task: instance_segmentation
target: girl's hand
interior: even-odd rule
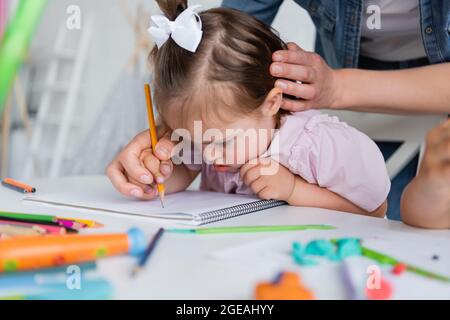
[[[151,144],[148,130],[146,130],[136,136],[118,155],[111,163],[108,167],[106,173],[115,188],[121,193],[126,196],[147,200],[151,200],[157,196],[157,189],[151,186],[159,179],[167,179],[172,173],[173,169],[173,165],[170,159],[174,145],[175,144],[166,137],[161,138],[156,147],[154,155],[149,148]]]
[[[295,175],[277,162],[269,158],[259,159],[257,164],[248,163],[243,166],[240,171],[240,175],[245,184],[249,186],[251,189],[259,198],[268,200],[272,199],[288,201],[295,187]]]
[[[273,63],[270,68],[271,75],[277,78],[283,78],[276,81],[275,86],[283,90],[283,94],[293,96],[299,98],[294,100],[286,97],[283,100],[282,108],[287,110],[296,112],[310,109],[331,108],[336,100],[336,96],[338,91],[337,86],[336,74],[318,54],[304,51],[294,43],[288,43],[288,50],[277,51],[273,55]]]

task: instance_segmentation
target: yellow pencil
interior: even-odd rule
[[[150,84],[145,84],[145,90],[148,114],[149,130],[150,137],[152,150],[155,150],[158,140],[156,128],[156,124],[154,116],[151,94]],[[164,184],[157,183],[157,187],[162,207],[164,208],[165,187]]]

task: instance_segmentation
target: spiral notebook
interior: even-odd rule
[[[134,200],[124,197],[114,190],[109,181],[104,177],[89,177],[81,179],[74,179],[42,186],[37,185],[38,193],[31,195],[25,196],[24,201],[47,205],[77,208],[153,218],[165,219],[178,222],[196,225],[202,225],[259,211],[286,204],[282,201],[272,200],[260,200],[252,196],[237,195],[213,192],[187,191],[166,195],[165,202],[165,208],[161,208],[159,198],[152,201],[144,201]]]

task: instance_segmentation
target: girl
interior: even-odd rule
[[[192,158],[183,155],[180,164],[175,166],[172,175],[165,181],[167,193],[185,190],[201,171],[202,177],[201,190],[245,194],[255,194],[261,198],[283,200],[294,206],[311,206],[383,217],[386,211],[386,198],[390,188],[390,182],[382,155],[376,146],[368,137],[335,118],[316,111],[288,113],[280,109],[283,92],[273,86],[276,80],[269,72],[273,52],[286,48],[282,40],[264,24],[245,14],[231,9],[219,8],[207,10],[198,14],[182,0],[156,0],[166,16],[152,16],[155,25],[148,30],[157,44],[150,55],[151,62],[154,67],[154,99],[162,121],[173,131],[182,128],[194,137],[200,123],[204,141],[189,141],[195,149],[203,151],[204,159],[202,164],[192,164]],[[158,181],[162,182],[159,172],[159,160],[148,150],[141,155],[142,161]],[[256,140],[248,141],[248,130],[265,133],[256,136]],[[217,134],[207,134],[213,128]],[[310,74],[311,79],[317,75]],[[237,143],[244,140],[244,144]]]

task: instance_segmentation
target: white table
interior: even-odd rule
[[[292,239],[304,242],[314,238],[353,237],[360,237],[367,240],[367,245],[413,264],[450,276],[450,230],[431,231],[412,228],[398,222],[318,209],[283,206],[209,225],[216,226],[287,224],[326,224],[337,226],[337,230],[321,231],[301,231],[293,233],[238,234],[218,235],[197,235],[165,234],[143,272],[135,279],[131,279],[129,275],[135,261],[129,257],[117,257],[101,260],[98,265],[99,273],[110,279],[115,289],[114,297],[118,299],[252,299],[255,285],[261,281],[270,281],[280,270],[291,270],[299,273],[305,285],[310,288],[319,299],[345,299],[345,293],[338,271],[338,264],[321,260],[320,266],[310,267],[301,267],[294,264],[291,260],[288,252]],[[22,201],[23,195],[4,188],[0,188],[0,211],[30,213],[39,213],[93,219],[106,225],[100,232],[124,232],[133,227],[139,227],[150,237],[161,225],[161,221],[140,217],[135,217],[103,212],[51,207]],[[403,299],[427,298],[450,299],[450,284],[430,280],[408,273],[398,276],[385,272],[387,279],[391,281],[394,287],[394,298]],[[57,183],[63,188],[72,182],[86,178],[74,177],[61,180],[37,180],[32,182],[36,189],[45,191],[46,186]],[[212,257],[213,253],[226,253],[227,248],[242,246],[240,250],[230,257],[222,254],[222,258]],[[267,242],[267,253],[265,249],[266,244],[251,245],[262,241]],[[430,259],[435,254],[439,255],[439,260]],[[279,250],[281,242],[283,249]],[[245,249],[246,244],[251,247]]]

